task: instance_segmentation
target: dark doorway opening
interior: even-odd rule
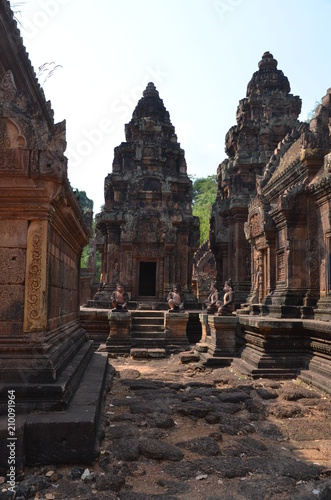
[[[156,262],[140,262],[139,277],[139,296],[146,296],[150,297],[156,295]]]

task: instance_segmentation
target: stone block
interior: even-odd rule
[[[130,349],[130,354],[132,358],[147,358],[148,356],[148,349],[146,348],[134,348]]]
[[[0,220],[0,232],[1,236],[0,243],[0,247],[7,248],[15,248],[13,249],[22,248],[26,248],[26,243],[28,224],[27,220]]]
[[[181,354],[180,354],[179,358],[180,358],[181,363],[185,364],[193,362],[199,362],[201,357],[193,352],[185,352]]]
[[[256,378],[260,377],[279,378],[291,378],[296,375],[303,362],[305,341],[303,325],[302,320],[296,319],[285,319],[268,317],[246,316],[241,316],[240,321],[244,346],[239,359],[234,360],[234,366],[240,371],[251,375]]]
[[[107,337],[108,339],[110,329],[108,315],[108,310],[101,309],[85,308],[80,307],[80,320],[82,327],[86,330],[88,334],[90,339],[97,345],[106,343]]]
[[[183,347],[187,347],[189,344],[186,332],[187,324],[189,316],[189,313],[174,313],[166,312],[165,315],[165,322],[166,342],[167,346],[169,344]]]
[[[110,329],[108,337],[106,343],[106,347],[109,353],[130,353],[131,343],[132,345],[131,338],[132,316],[130,312],[116,312],[110,311],[108,314],[109,325]]]
[[[204,325],[208,324],[210,335],[206,335],[203,341],[197,344],[194,349],[200,356],[200,360],[206,365],[221,366],[226,366],[230,365],[234,357],[238,355],[238,339],[237,337],[239,321],[238,317],[234,315],[230,316],[223,316],[200,314],[200,320]]]
[[[239,322],[237,316],[222,316],[210,315],[208,318],[208,322],[210,329],[210,342],[215,354],[225,354],[227,355],[236,353],[236,337],[237,329]]]
[[[153,349],[148,349],[148,357],[155,358],[160,358],[165,357],[166,353],[165,349],[157,348]]]

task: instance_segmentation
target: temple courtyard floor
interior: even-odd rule
[[[101,499],[140,500],[161,499],[168,500],[183,499],[198,500],[331,499],[331,397],[297,380],[254,380],[237,372],[232,367],[212,369],[206,368],[198,363],[181,363],[179,353],[163,359],[134,360],[127,357],[109,359],[113,372],[112,384],[106,398],[105,413],[106,425],[98,456],[93,464],[43,465],[25,468],[24,473],[17,476],[16,499],[32,498],[42,500]],[[6,477],[1,477],[0,500],[15,498],[7,488]]]

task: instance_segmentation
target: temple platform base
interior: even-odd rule
[[[96,458],[100,441],[103,433],[104,423],[103,407],[105,396],[110,384],[112,375],[107,356],[95,353],[91,358],[80,380],[79,385],[66,409],[61,411],[43,411],[19,414],[16,418],[16,426],[15,433],[16,469],[21,470],[25,465],[75,463],[90,463]],[[8,420],[7,415],[0,417],[0,448],[8,451]],[[8,457],[6,453],[2,453],[0,459],[0,471],[6,473],[8,466]]]
[[[289,320],[270,317],[246,316],[240,316],[240,332],[241,342],[244,346],[240,353],[240,358],[234,360],[233,363],[234,368],[245,374],[251,375],[254,378],[291,378],[296,377],[298,371],[303,365],[305,340],[302,320],[296,319]]]

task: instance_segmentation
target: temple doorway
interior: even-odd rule
[[[156,297],[156,272],[157,262],[139,262],[139,288],[138,295],[141,297]]]

